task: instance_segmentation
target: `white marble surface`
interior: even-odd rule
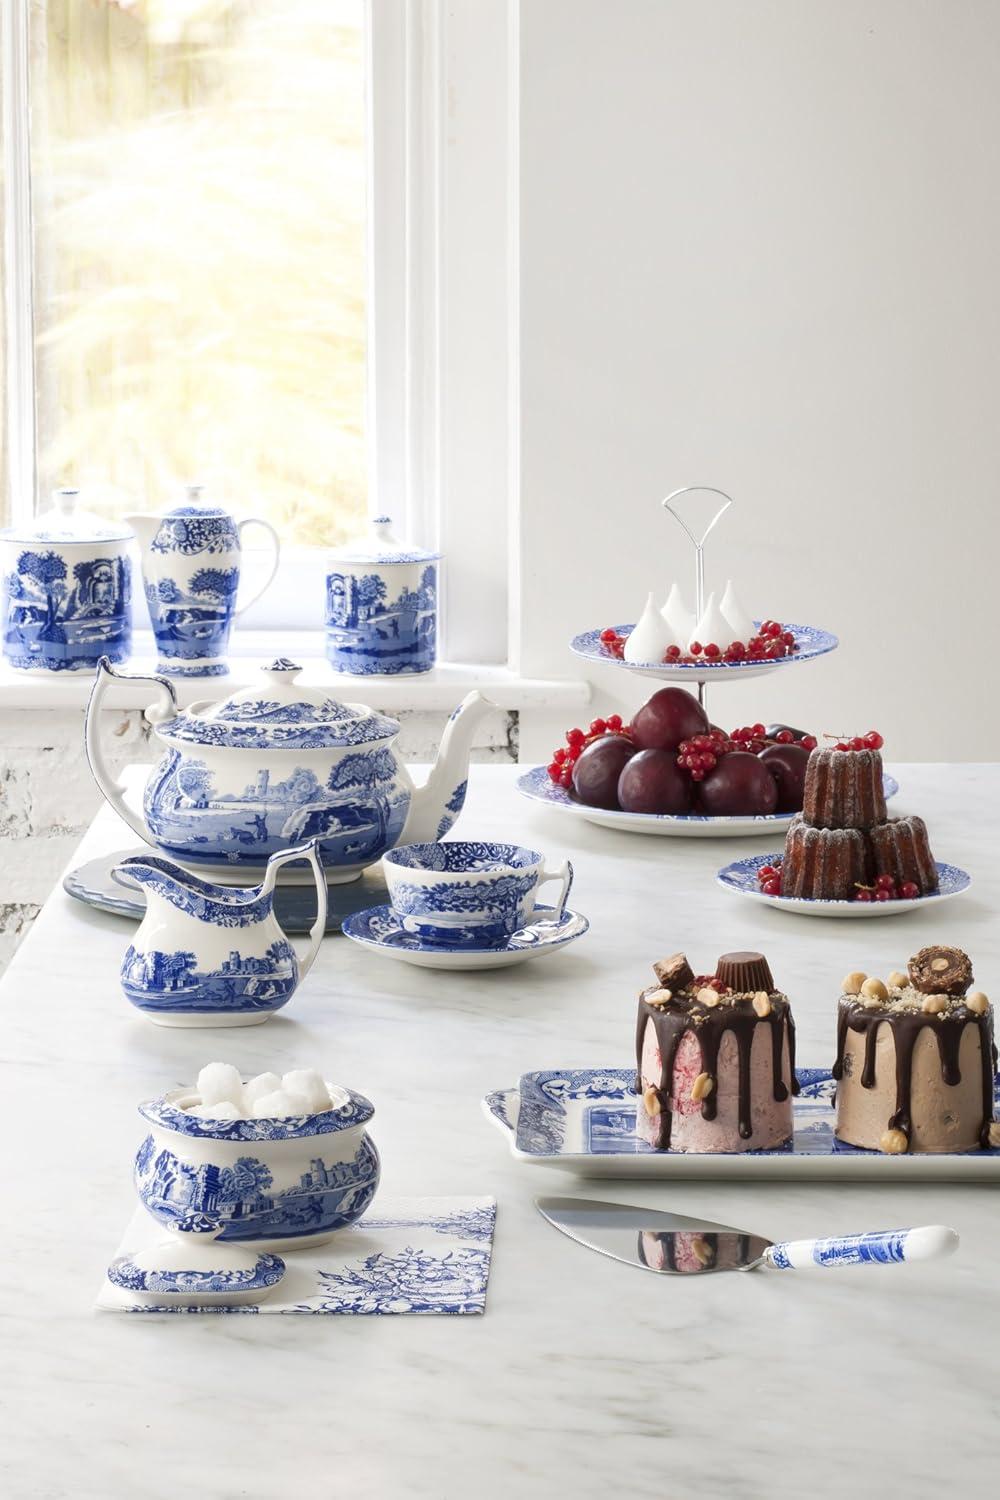
[[[1000,999],[999,767],[894,766],[902,785],[897,807],[926,815],[938,856],[971,870],[975,889],[925,921],[919,911],[872,924],[789,918],[734,899],[713,884],[714,870],[748,845],[639,838],[572,823],[520,800],[511,788],[517,768],[474,767],[462,833],[520,839],[577,865],[573,904],[592,918],[591,935],[564,955],[507,972],[445,975],[382,961],[340,939],[329,939],[311,977],[285,1013],[263,1026],[222,1033],[160,1030],[132,1012],[118,990],[117,967],[133,926],[54,894],[12,964],[2,987],[2,1122],[5,1234],[0,1375],[0,1492],[12,1500],[172,1500],[184,1493],[220,1500],[305,1494],[469,1500],[543,1496],[757,1497],[989,1495],[999,1403],[994,1308],[999,1285],[995,1187],[595,1184],[592,1194],[700,1213],[778,1238],[944,1220],[962,1233],[960,1253],[946,1264],[824,1274],[655,1280],[572,1246],[536,1216],[532,1194],[581,1188],[567,1178],[519,1169],[479,1112],[480,1095],[533,1067],[628,1062],[636,993],[653,959],[681,946],[706,969],[723,949],[762,947],[795,1004],[803,1064],[830,1059],[837,982],[846,969],[889,970],[927,941],[952,941],[971,951],[981,985]],[[314,1063],[373,1097],[386,1194],[495,1194],[499,1204],[492,1277],[485,1318],[127,1320],[93,1312],[94,1288],[133,1208],[129,1160],[141,1133],[136,1100],[183,1081],[214,1055],[253,1071]],[[105,810],[73,862],[134,841]]]

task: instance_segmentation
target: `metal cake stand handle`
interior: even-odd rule
[[[691,541],[695,554],[695,619],[700,619],[704,609],[704,544],[719,520],[733,503],[733,498],[725,492],[715,487],[700,485],[692,485],[679,488],[669,494],[662,502],[663,507],[674,517]],[[710,495],[721,498],[722,504],[717,507],[701,534],[697,536],[673,502],[688,494]],[[697,685],[698,702],[705,708],[707,699],[706,683],[699,681]]]

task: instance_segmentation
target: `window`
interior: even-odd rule
[[[447,559],[442,649],[452,661],[502,662],[508,659],[507,570],[513,554],[516,268],[514,263],[516,0],[104,0],[2,0],[6,313],[5,498],[20,519],[57,483],[78,482],[94,508],[110,513],[171,504],[188,480],[205,482],[214,498],[277,524],[285,546],[276,584],[246,616],[247,627],[316,629],[322,619],[322,548],[354,531],[367,510],[389,511],[416,543],[443,548]]]
[[[47,0],[30,11],[31,174],[34,229],[34,329],[38,491],[74,481],[105,514],[179,501],[185,480],[200,479],[212,496],[271,519],[287,542],[315,545],[341,541],[365,515],[365,53],[363,0]]]

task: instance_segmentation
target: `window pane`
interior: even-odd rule
[[[89,503],[109,512],[179,501],[185,480],[205,481],[212,497],[272,519],[286,542],[317,544],[342,540],[365,510],[365,145],[363,0],[45,0],[32,14],[32,155],[35,226],[39,476],[41,492],[70,481],[87,488]]]

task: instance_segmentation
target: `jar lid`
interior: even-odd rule
[[[0,532],[0,538],[17,543],[54,543],[60,545],[132,540],[136,534],[126,523],[108,521],[95,513],[79,508],[79,489],[67,487],[53,490],[51,507],[37,515],[31,524],[24,526],[13,526]]]
[[[398,722],[363,705],[340,702],[321,689],[309,689],[296,681],[302,667],[282,657],[263,670],[261,684],[240,691],[219,702],[196,703],[160,726],[160,733],[166,740],[205,745],[255,749],[312,749],[362,747],[393,739],[399,731]]]
[[[333,550],[329,555],[331,561],[384,565],[435,561],[441,557],[441,552],[416,549],[398,540],[393,533],[391,517],[380,514],[370,520],[366,534]]]
[[[276,1254],[258,1252],[240,1245],[218,1241],[223,1229],[218,1220],[202,1214],[187,1214],[170,1226],[173,1232],[170,1238],[150,1247],[116,1257],[107,1268],[107,1276],[112,1285],[132,1294],[150,1294],[193,1301],[202,1296],[223,1297],[254,1292],[265,1293],[283,1279],[286,1263]]]

